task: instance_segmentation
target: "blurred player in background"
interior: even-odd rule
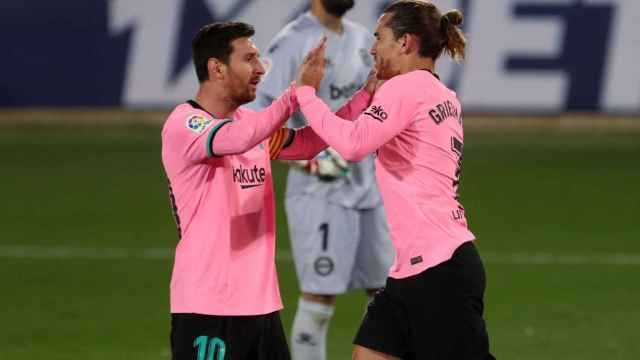
[[[233,359],[290,359],[289,351],[279,316],[282,307],[275,266],[275,216],[270,159],[311,159],[327,146],[310,128],[295,131],[281,127],[298,107],[290,87],[261,113],[239,107],[255,99],[256,88],[264,72],[257,49],[250,38],[255,32],[250,25],[232,22],[211,24],[202,28],[192,42],[193,58],[200,86],[195,99],[177,106],[168,117],[162,131],[162,161],[169,181],[172,204],[180,238],[176,250],[170,290],[172,359],[176,360]],[[364,109],[368,103],[362,101],[355,110],[345,107],[340,114],[349,119]],[[317,56],[323,43],[306,57],[305,63],[324,61]]]
[[[459,61],[464,57],[466,40],[458,26],[462,21],[462,15],[457,9],[443,14],[432,3],[416,0],[401,0],[390,5],[379,20],[371,53],[375,57],[377,77],[386,81],[375,93],[369,108],[354,121],[346,121],[332,114],[312,87],[300,86],[295,91],[301,110],[316,133],[348,160],[356,161],[373,152],[377,153],[376,172],[391,230],[391,237],[397,254],[384,289],[375,295],[355,339],[353,359],[452,359],[479,360],[492,359],[483,315],[485,282],[484,266],[473,242],[475,238],[468,228],[464,210],[459,201],[458,192],[463,151],[463,134],[461,108],[457,95],[443,84],[435,73],[435,62],[444,51]],[[322,74],[317,70],[300,72],[311,77],[301,77],[299,84],[319,82],[312,76]]]
[[[393,258],[393,253],[380,196],[375,180],[373,158],[369,156],[356,163],[347,163],[333,149],[328,149],[312,161],[293,162],[287,181],[285,205],[294,257],[300,287],[302,292],[292,330],[291,345],[293,358],[297,360],[324,360],[326,356],[326,338],[330,320],[334,311],[335,296],[353,288],[364,288],[371,294],[383,285]],[[350,98],[365,82],[373,61],[368,51],[373,41],[370,31],[359,25],[344,19],[343,15],[354,6],[354,0],[311,0],[311,9],[284,27],[273,39],[266,55],[272,66],[259,88],[256,102],[257,108],[268,106],[294,79],[305,54],[323,34],[328,37],[326,48],[326,72],[318,93],[334,111]],[[298,112],[288,124],[294,129],[307,125],[304,117]]]

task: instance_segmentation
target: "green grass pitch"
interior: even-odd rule
[[[174,248],[177,234],[169,210],[165,177],[161,168],[159,127],[149,126],[105,128],[98,129],[48,126],[33,126],[1,129],[0,134],[1,193],[0,274],[2,290],[0,297],[0,359],[169,359],[168,286],[172,262],[163,250]],[[499,359],[538,360],[542,359],[640,359],[640,188],[640,139],[639,135],[467,133],[461,190],[471,228],[476,233],[481,254],[485,257],[488,280],[486,316],[493,351]],[[350,359],[351,342],[364,310],[365,296],[358,291],[340,297],[328,340],[329,359]],[[282,317],[288,332],[297,302],[298,289],[293,264],[288,256],[278,257],[278,269],[285,308]],[[278,201],[278,251],[286,255],[289,245],[282,203]],[[286,169],[280,164],[273,165],[278,199],[282,198]]]

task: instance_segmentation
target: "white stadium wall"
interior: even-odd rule
[[[0,107],[33,106],[111,106],[144,107],[168,106],[192,97],[197,85],[190,59],[190,41],[196,29],[208,22],[231,19],[251,23],[258,30],[254,41],[265,51],[271,37],[286,23],[306,8],[307,0],[134,0],[42,2],[34,0],[4,0],[0,6],[0,39],[12,49],[0,62],[5,73],[0,93]],[[469,41],[467,59],[462,66],[441,60],[438,70],[445,82],[457,91],[467,111],[516,112],[549,112],[580,111],[640,114],[640,0],[447,0],[435,1],[442,9],[459,8],[465,13],[464,29]],[[373,29],[380,12],[389,1],[377,0],[356,0],[356,7],[347,17]]]

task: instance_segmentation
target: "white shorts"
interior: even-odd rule
[[[322,295],[339,295],[350,289],[374,289],[383,287],[394,257],[394,251],[388,235],[388,227],[382,205],[371,209],[350,209],[315,198],[307,196],[297,196],[284,199],[294,259],[300,287],[303,292]]]

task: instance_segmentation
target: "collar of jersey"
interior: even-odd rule
[[[432,75],[437,79],[440,80],[439,74],[435,73],[429,69],[425,68],[423,69],[417,69],[419,70],[426,71],[430,73]]]

